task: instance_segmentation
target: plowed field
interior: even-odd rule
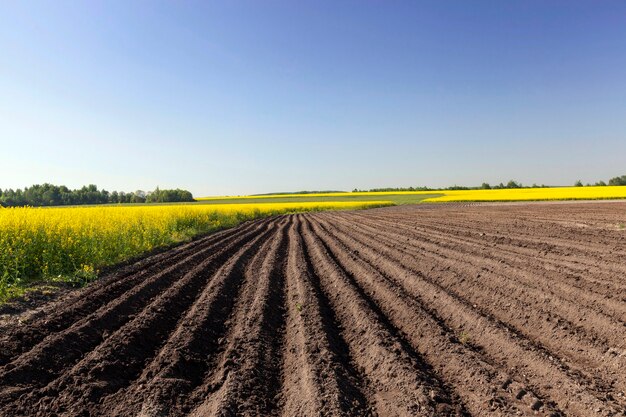
[[[409,206],[351,212],[326,212],[281,216],[253,222],[200,239],[120,269],[92,285],[52,303],[23,322],[6,326],[0,335],[0,415],[83,416],[368,416],[624,416],[626,411],[626,202],[601,203]]]

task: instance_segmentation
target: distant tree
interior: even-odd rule
[[[575,182],[574,186],[577,187],[583,187],[583,182],[582,184],[581,180],[579,180]]]
[[[409,187],[398,187],[392,188],[393,187],[382,188],[378,188],[370,189],[367,191],[372,192],[384,192],[405,191],[427,191],[432,190],[431,188],[418,186],[416,187],[411,186]]]
[[[490,189],[492,188],[489,183],[483,182],[481,186],[482,189]]]
[[[42,204],[52,206],[56,205],[60,205],[62,201],[61,199],[61,195],[60,191],[58,187],[50,187],[43,192],[42,199]]]
[[[184,190],[179,189],[161,190],[158,186],[154,191],[147,194],[145,200],[146,202],[151,203],[176,202],[190,202],[194,201],[193,196],[190,191]]]
[[[162,202],[162,197],[161,192],[159,186],[157,186],[155,190],[153,192],[149,192],[146,198],[146,202]]]
[[[133,193],[115,192],[110,193],[105,190],[98,190],[96,185],[91,184],[72,191],[65,186],[57,186],[46,183],[15,190],[10,189],[0,190],[0,206],[52,206],[113,203],[141,203],[146,201],[147,194],[140,190]],[[177,189],[175,190],[157,190],[158,201],[169,202],[194,201],[191,192],[184,190]]]
[[[130,201],[128,202],[133,203],[145,203],[146,199],[146,198],[136,193],[131,193]]]
[[[515,188],[522,188],[522,184],[517,182],[513,180],[511,180],[507,183],[506,188],[512,189]]]
[[[623,175],[619,177],[615,177],[610,179],[608,184],[612,186],[619,186],[626,185],[626,175]]]
[[[597,182],[593,185],[598,186],[605,186],[607,185],[604,181],[600,181],[598,182]]]
[[[130,199],[131,193],[119,192],[118,197],[118,202],[121,203],[129,203],[130,201]]]

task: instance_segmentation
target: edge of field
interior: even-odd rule
[[[359,210],[387,207],[397,204],[393,202],[377,200],[373,201],[350,201],[356,205],[342,207],[338,205],[333,207],[329,205],[338,201],[308,201],[312,203],[322,203],[318,206],[289,208],[282,211],[274,211],[260,212],[254,216],[245,218],[238,222],[207,230],[187,234],[167,244],[159,246],[115,263],[98,266],[97,271],[92,274],[83,275],[78,271],[53,277],[25,278],[20,282],[4,289],[4,293],[0,298],[0,328],[8,316],[12,316],[33,310],[71,291],[82,288],[120,269],[153,256],[231,228],[238,227],[246,223],[269,217],[307,212]],[[250,202],[250,206],[260,206],[271,202],[256,203]],[[291,200],[290,203],[300,203]],[[358,202],[364,205],[358,206]],[[161,204],[153,204],[157,206]]]
[[[536,203],[559,202],[586,202],[584,201],[592,202],[615,201],[626,201],[626,196],[619,196],[617,197],[598,197],[594,198],[584,197],[556,198],[540,198],[518,199],[513,198],[509,199],[462,199],[464,198],[454,199],[439,200],[436,198],[423,200],[423,203],[434,204],[457,203]]]
[[[199,197],[195,199],[201,204],[232,204],[248,202],[253,202],[322,201],[326,199],[333,199],[339,201],[362,201],[380,199],[391,201],[397,204],[456,202],[503,202],[526,201],[566,201],[626,199],[626,186],[585,186],[581,187],[563,186],[561,187],[538,187],[475,189],[449,189],[422,191],[376,191],[332,192],[284,194],[275,194],[244,196],[227,196]]]
[[[338,208],[320,207],[313,207],[304,211],[341,210],[368,209],[394,205],[462,203],[489,203],[493,204],[504,203],[519,203],[580,202],[585,201],[594,202],[624,200],[626,196],[616,196],[549,198],[539,198],[526,195],[522,198],[474,199],[468,197],[466,191],[412,192],[335,193],[249,196],[237,197],[201,198],[195,203],[187,203],[182,205],[214,205],[241,204],[260,205],[276,203],[317,203],[326,204],[336,202],[364,203],[363,207]],[[13,314],[54,299],[58,294],[82,287],[120,268],[151,256],[174,248],[180,245],[239,225],[254,219],[245,219],[238,223],[211,230],[188,235],[183,238],[113,264],[99,266],[99,273],[86,277],[81,277],[76,273],[64,275],[53,279],[25,279],[22,283],[12,286],[4,297],[0,297],[0,322],[2,314]],[[303,211],[302,209],[284,211],[279,214],[290,214]],[[266,213],[258,218],[272,216],[278,213]],[[583,187],[588,188],[608,189],[606,187]],[[163,205],[168,206],[173,204],[151,204],[151,206]],[[562,187],[561,190],[569,189],[573,187]],[[535,189],[520,189],[526,192]],[[477,193],[481,190],[469,190]],[[537,189],[545,192],[548,189]],[[626,186],[620,188],[626,191]]]

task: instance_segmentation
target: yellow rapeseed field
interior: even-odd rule
[[[72,207],[46,208],[0,208],[0,302],[7,297],[7,291],[31,279],[58,280],[87,280],[96,276],[98,268],[115,264],[159,247],[186,240],[195,235],[234,226],[246,220],[289,212],[331,209],[353,209],[420,201],[400,196],[424,196],[426,202],[513,201],[595,199],[609,199],[626,198],[626,186],[596,186],[592,187],[567,187],[479,190],[329,193],[227,197],[206,197],[203,204]],[[234,204],[225,204],[231,199]]]
[[[358,200],[358,196],[371,197],[378,197],[382,200],[390,196],[431,195],[436,194],[440,196],[425,199],[424,202],[452,202],[475,201],[531,201],[554,200],[572,200],[615,199],[626,198],[626,186],[588,186],[584,187],[557,187],[535,188],[501,189],[445,190],[417,191],[352,192],[336,193],[285,194],[250,196],[203,197],[197,199],[205,202],[218,201],[237,200],[241,199],[262,201],[266,199],[298,198],[300,200],[331,197],[339,200],[344,199]]]
[[[442,191],[443,196],[426,199],[425,202],[452,202],[475,201],[522,201],[577,200],[610,199],[626,198],[626,186],[590,186],[588,187],[561,187],[539,188],[506,189],[484,190],[464,190]]]
[[[49,280],[87,280],[95,276],[98,268],[118,263],[158,247],[189,239],[191,236],[233,226],[247,220],[283,213],[327,209],[355,209],[390,204],[385,202],[368,201],[364,202],[320,202],[208,205],[203,204],[173,205],[65,207],[47,208],[0,208],[0,301],[7,296],[10,289],[34,278]]]

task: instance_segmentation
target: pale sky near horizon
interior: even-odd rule
[[[476,185],[514,179],[526,184],[572,185],[578,179],[588,183],[626,174],[626,1],[445,1],[425,1],[5,1],[0,3],[0,189],[48,182],[73,188],[92,183],[104,189],[127,191],[177,187],[191,190],[196,195],[233,195],[282,191],[418,186]]]

